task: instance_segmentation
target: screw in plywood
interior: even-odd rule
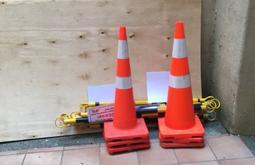
[[[109,67],[104,67],[103,70],[105,71],[109,69]]]
[[[99,31],[99,35],[104,36],[106,35],[106,30],[104,30],[100,29]]]
[[[57,42],[54,40],[49,41],[53,44],[55,44]]]
[[[132,12],[133,11],[128,9],[126,12],[127,14],[131,14]]]
[[[52,83],[51,86],[59,86],[61,84],[57,83]]]
[[[168,36],[167,35],[166,40],[170,40],[171,38],[172,37]]]
[[[103,52],[106,52],[107,50],[108,49],[104,48],[100,50]]]
[[[135,33],[130,33],[129,36],[129,38],[134,38],[135,37]]]
[[[88,56],[89,55],[85,52],[80,53],[78,56],[80,57],[78,58],[86,59]]]
[[[83,74],[79,76],[81,80],[87,80],[91,77],[90,76],[88,73],[84,73],[86,74]]]
[[[85,38],[85,34],[80,34],[79,37],[80,39],[84,39]]]
[[[23,42],[21,45],[27,46],[29,44],[27,42]]]

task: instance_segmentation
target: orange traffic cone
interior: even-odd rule
[[[150,147],[149,137],[149,133],[147,127],[143,118],[137,119],[136,116],[135,105],[133,95],[132,83],[131,78],[131,72],[129,60],[128,49],[126,35],[126,28],[122,25],[119,30],[118,54],[117,59],[117,70],[116,85],[115,94],[114,115],[113,122],[104,122],[104,137],[108,151],[110,154],[148,148]]]
[[[188,61],[185,39],[184,28],[184,22],[176,22],[176,29],[174,35],[174,40],[172,56],[172,60],[170,68],[167,107],[165,117],[158,120],[160,145],[165,148],[188,147],[204,147],[204,129],[198,117],[195,115],[192,102],[192,92]]]

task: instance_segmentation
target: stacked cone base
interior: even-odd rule
[[[166,148],[175,148],[194,147],[204,147],[204,129],[201,123],[199,118],[196,115],[195,117],[195,122],[194,126],[188,129],[179,130],[170,128],[166,126],[165,122],[165,118],[160,118],[158,119],[159,131],[159,138],[161,147]]]
[[[163,148],[203,148],[205,146],[204,143],[188,143],[190,144],[184,143],[169,143],[161,142],[160,140],[160,146]]]
[[[105,122],[104,125],[104,137],[108,152],[111,154],[114,154],[122,152],[129,152],[131,151],[145,149],[150,148],[149,135],[149,133],[143,118],[139,118],[141,119],[137,119],[137,122],[135,127],[130,129],[121,129],[114,127],[113,122]]]
[[[121,153],[124,152],[128,152],[138,150],[146,149],[150,148],[150,143],[148,141],[150,140],[146,140],[146,141],[138,143],[137,142],[131,143],[133,142],[127,142],[124,144],[123,145],[109,146],[107,142],[106,145],[107,147],[108,153],[113,154]]]

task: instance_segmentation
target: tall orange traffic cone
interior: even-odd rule
[[[143,118],[137,119],[136,116],[135,105],[133,95],[132,83],[131,78],[131,72],[129,60],[127,40],[126,37],[126,28],[122,25],[119,30],[118,54],[117,59],[117,68],[116,87],[115,92],[114,115],[113,122],[104,122],[104,137],[108,151],[110,154],[148,148],[150,147],[149,137],[149,133],[146,125]]]
[[[165,117],[158,120],[160,145],[165,148],[188,147],[204,147],[204,129],[198,117],[195,115],[192,102],[192,92],[188,61],[185,38],[184,27],[184,22],[176,22],[176,29],[174,35],[174,42],[173,46],[172,59],[170,69],[169,82],[168,93],[167,108],[166,112]]]

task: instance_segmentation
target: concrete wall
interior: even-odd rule
[[[252,56],[255,51],[254,43],[255,35],[254,28],[255,30],[255,10],[255,1],[249,0],[208,0],[202,2],[202,41],[201,45],[202,51],[202,79],[203,95],[213,95],[221,99],[222,105],[222,110],[220,113],[220,119],[230,133],[239,134],[251,135],[255,133],[255,110],[254,112],[255,102],[253,97],[255,94],[254,86],[255,84],[255,74],[253,71],[255,68],[255,58]]]

